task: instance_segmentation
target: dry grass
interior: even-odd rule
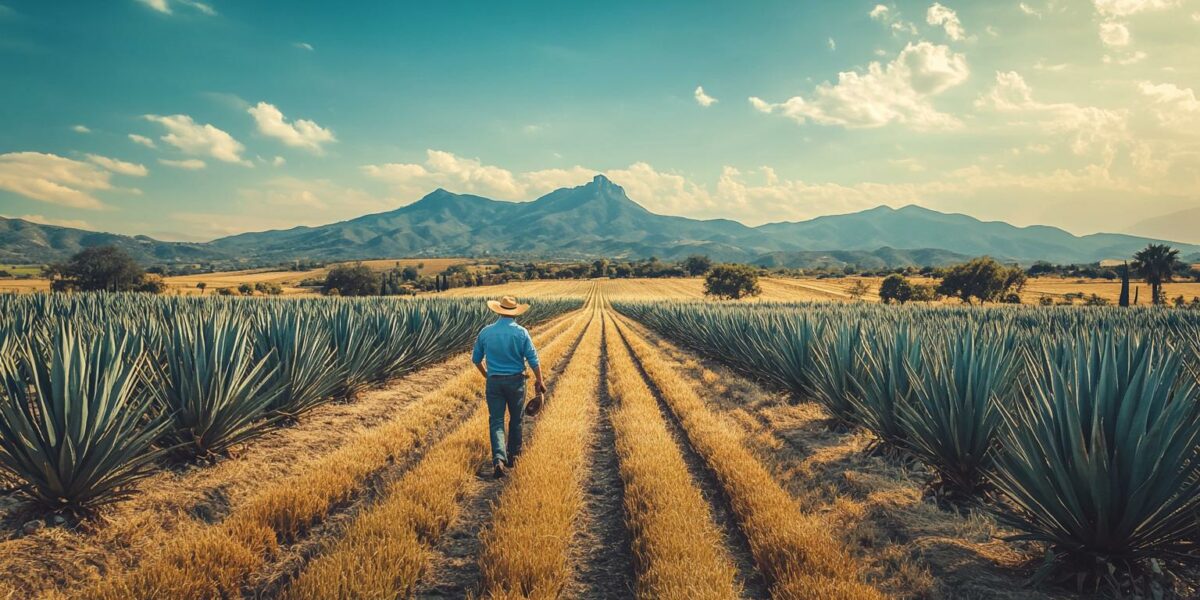
[[[309,289],[296,287],[304,279],[325,277],[333,266],[352,263],[336,263],[325,267],[303,271],[291,271],[264,269],[243,270],[168,277],[164,279],[170,292],[184,294],[199,294],[200,290],[195,287],[200,282],[207,284],[207,294],[224,287],[236,288],[243,283],[274,283],[282,286],[285,294],[298,294],[313,293]],[[465,258],[403,258],[360,261],[373,270],[384,271],[397,267],[418,266],[421,275],[430,275],[442,272],[451,266],[473,262]]]
[[[689,473],[680,450],[668,429],[655,398],[638,371],[609,318],[605,323],[609,389],[617,404],[611,415],[625,496],[624,501],[631,531],[636,570],[636,591],[640,598],[685,599],[721,599],[737,597],[736,571],[704,498]]]
[[[487,461],[489,449],[486,433],[487,409],[482,403],[467,421],[435,445],[416,466],[388,488],[381,500],[353,522],[344,536],[307,567],[283,596],[297,600],[318,600],[326,598],[390,598],[410,596],[419,578],[428,568],[433,546],[459,514],[461,500],[468,491],[480,463]],[[574,320],[570,329],[542,350],[542,360],[548,369],[565,358],[588,322],[581,318]]]
[[[572,575],[569,550],[583,503],[582,485],[589,438],[594,431],[598,413],[597,399],[600,383],[600,358],[603,312],[598,303],[593,303],[591,322],[565,371],[557,384],[554,395],[538,418],[536,435],[523,453],[495,507],[490,525],[481,535],[482,547],[479,558],[484,595],[489,598],[559,598]]]
[[[861,568],[831,530],[831,524],[815,515],[802,511],[799,503],[782,488],[763,465],[746,448],[739,434],[728,427],[709,410],[685,376],[677,371],[662,357],[660,352],[623,324],[623,318],[618,320],[618,328],[637,359],[680,421],[690,441],[716,475],[727,493],[760,570],[768,580],[773,596],[792,599],[875,599],[884,597],[879,591],[860,582]]]
[[[589,295],[595,286],[594,282],[587,280],[535,280],[531,281],[518,281],[492,286],[454,288],[437,294],[441,296],[462,297],[480,297],[497,298],[504,295],[510,295],[521,298],[556,296],[583,297]]]
[[[130,573],[115,575],[75,595],[86,599],[164,598],[191,598],[236,595],[248,576],[263,566],[276,548],[277,540],[292,541],[358,492],[368,477],[412,452],[427,436],[453,421],[464,408],[480,404],[483,392],[474,369],[466,369],[395,418],[360,435],[297,476],[268,485],[216,527],[195,526],[179,532],[174,544]],[[569,320],[537,336],[543,344],[551,335],[561,338]]]

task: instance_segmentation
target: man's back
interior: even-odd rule
[[[498,376],[518,374],[525,371],[525,362],[528,361],[530,367],[534,368],[538,367],[538,358],[528,331],[517,323],[512,318],[502,317],[494,323],[483,328],[478,335],[473,352],[473,362],[478,363],[486,358],[488,376]]]

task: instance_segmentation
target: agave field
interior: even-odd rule
[[[1192,593],[1200,508],[1200,392],[1196,388],[1200,323],[1183,311],[914,307],[647,300],[602,281],[582,283],[581,298],[536,297],[525,317],[550,388],[543,410],[525,421],[525,449],[504,478],[492,477],[483,381],[466,351],[479,328],[495,318],[479,298],[387,299],[289,299],[66,294],[0,298],[0,597],[106,600],[173,598],[653,598],[680,599],[1085,598],[1114,592],[1164,598]]]
[[[492,317],[481,303],[450,300],[255,300],[81,294],[59,295],[0,296],[0,468],[23,495],[53,509],[77,512],[119,499],[161,463],[222,452],[333,399],[351,399],[363,389],[440,360],[470,344],[476,331]],[[535,321],[577,306],[578,301],[539,301]]]
[[[1158,577],[1173,567],[1186,574],[1200,556],[1200,395],[1196,386],[1200,320],[1189,313],[1160,310],[908,307],[820,304],[736,304],[640,302],[620,302],[616,308],[689,348],[802,400],[816,400],[840,427],[865,428],[878,440],[874,450],[921,462],[933,475],[930,491],[958,506],[984,506],[1015,532],[1014,539],[1039,542],[1047,554],[1037,578],[1068,576],[1079,582],[1112,584],[1106,590],[1146,589],[1163,594]]]

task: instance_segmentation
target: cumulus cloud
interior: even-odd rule
[[[1027,15],[1036,17],[1040,18],[1042,16],[1041,12],[1024,2],[1020,2],[1018,5],[1019,10],[1023,13]]]
[[[978,107],[1013,114],[1029,119],[1027,123],[1050,135],[1071,135],[1071,149],[1077,155],[1098,154],[1106,165],[1111,163],[1121,145],[1129,141],[1128,112],[1123,110],[1113,110],[1090,106],[1083,106],[1072,103],[1047,103],[1035,100],[1032,89],[1019,73],[1011,72],[997,72],[993,88],[976,101]]]
[[[1163,126],[1172,127],[1184,125],[1193,126],[1200,125],[1200,103],[1194,90],[1190,88],[1183,88],[1171,83],[1155,84],[1147,81],[1139,82],[1138,90],[1151,101],[1151,110],[1158,122]]]
[[[1100,15],[1111,17],[1124,17],[1140,13],[1175,8],[1181,6],[1184,0],[1093,0],[1094,7]]]
[[[72,127],[72,131],[83,134],[87,134],[91,133],[91,129],[86,126],[81,124],[77,124]]]
[[[106,208],[105,204],[94,196],[94,192],[112,189],[110,172],[91,164],[47,153],[28,152],[0,153],[0,188],[31,199],[73,208],[97,210]]]
[[[883,21],[888,19],[889,15],[889,8],[886,6],[878,3],[869,13],[870,18]]]
[[[86,157],[89,161],[115,173],[136,177],[143,177],[149,174],[148,169],[143,165],[111,158],[94,154],[87,154]]]
[[[151,139],[147,137],[137,134],[129,134],[128,138],[135,143],[150,148],[157,148],[155,142]]]
[[[167,116],[145,115],[146,120],[160,124],[169,132],[159,139],[189,155],[208,156],[224,162],[253,166],[251,162],[243,159],[241,153],[245,150],[243,145],[226,132],[210,124],[199,125],[190,116],[181,114]]]
[[[799,123],[812,122],[824,125],[837,125],[849,128],[873,128],[895,123],[906,124],[916,129],[947,129],[961,126],[959,119],[934,109],[932,98],[964,82],[969,77],[969,68],[964,54],[952,52],[947,46],[921,42],[908,44],[893,61],[885,65],[872,61],[865,72],[841,72],[836,84],[827,82],[819,85],[808,98],[797,96],[780,103],[770,103],[756,97],[750,97],[750,104],[761,112],[782,115]]]
[[[960,19],[955,11],[939,3],[935,2],[928,8],[926,16],[926,21],[929,25],[942,27],[949,38],[956,41],[960,41],[966,38]]]
[[[288,146],[304,148],[319,153],[323,151],[322,144],[336,141],[332,131],[321,127],[316,123],[310,120],[296,119],[289,124],[283,114],[277,107],[266,102],[260,102],[256,105],[249,108],[247,112],[252,115],[257,125],[258,131],[264,135],[278,139]]]
[[[200,170],[206,168],[206,164],[203,160],[195,159],[172,160],[170,159],[159,159],[158,162],[166,166],[187,170]]]
[[[1099,29],[1099,35],[1104,44],[1114,47],[1118,47],[1127,46],[1131,40],[1131,36],[1127,26],[1125,24],[1113,21],[1105,21],[1100,24]]]
[[[694,98],[699,105],[703,107],[708,107],[718,102],[718,100],[706,94],[702,86],[697,86],[694,92]]]

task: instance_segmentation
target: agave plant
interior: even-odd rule
[[[0,399],[0,468],[24,485],[19,488],[25,496],[53,510],[80,511],[118,500],[130,493],[132,483],[146,476],[160,452],[152,444],[168,427],[167,420],[154,414],[155,401],[154,388],[144,385],[145,356],[130,350],[126,337],[110,330],[99,335],[83,336],[65,322],[45,349],[29,343],[18,344],[0,364],[3,395]]]
[[[876,435],[880,440],[894,448],[905,448],[905,431],[900,421],[901,407],[909,403],[914,392],[915,382],[923,367],[922,345],[919,339],[913,336],[907,324],[895,327],[893,331],[870,331],[864,339],[866,350],[864,354],[863,375],[857,386],[861,393],[850,397],[863,426]]]
[[[255,340],[255,355],[265,360],[272,368],[273,375],[267,385],[280,391],[268,406],[270,411],[292,418],[296,418],[331,399],[340,384],[343,374],[332,351],[328,330],[323,323],[294,313],[284,314],[268,313],[262,322]]]
[[[387,346],[388,342],[384,331],[377,328],[373,329],[368,327],[369,320],[359,311],[355,305],[346,303],[338,305],[328,318],[331,336],[330,341],[339,369],[343,375],[335,392],[336,398],[351,399],[373,382],[383,379],[387,371],[388,363]]]
[[[1031,380],[1023,391],[1023,400],[1006,413],[992,481],[1005,500],[998,506],[1001,520],[1022,532],[1017,538],[1045,542],[1054,554],[1050,566],[1086,573],[1135,568],[1151,558],[1195,560],[1196,540],[1200,538],[1200,451],[1200,398],[1195,381],[1185,376],[1178,354],[1160,342],[1115,337],[1111,333],[1073,341],[1069,340],[1031,355]]]
[[[936,348],[924,361],[925,370],[908,374],[914,384],[910,401],[896,406],[907,449],[938,473],[940,487],[956,495],[969,495],[979,492],[992,457],[997,431],[1003,420],[1000,404],[1013,393],[1018,362],[1011,336],[981,335],[969,329]]]
[[[808,379],[811,383],[813,397],[838,421],[844,425],[852,425],[858,420],[854,398],[862,394],[859,383],[865,376],[863,354],[863,331],[859,324],[840,323],[832,326],[832,334],[815,350]]]
[[[218,452],[261,433],[271,424],[266,413],[280,392],[275,375],[272,356],[255,357],[249,346],[248,326],[228,313],[216,313],[208,317],[180,316],[172,329],[165,352],[166,370],[162,384],[164,400],[174,426],[165,437],[180,453],[196,455]]]

